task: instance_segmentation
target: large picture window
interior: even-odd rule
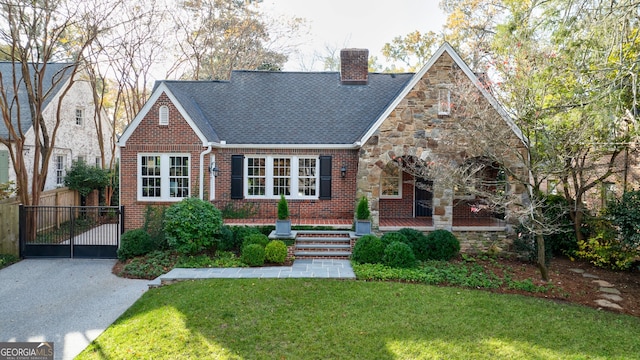
[[[246,156],[245,171],[246,196],[250,198],[277,198],[282,194],[289,198],[318,198],[318,157],[288,156]]]
[[[138,180],[138,200],[154,200],[177,201],[190,196],[190,155],[186,154],[140,154],[138,158],[139,177]]]

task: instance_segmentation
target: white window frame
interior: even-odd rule
[[[447,84],[441,84],[437,86],[438,94],[438,115],[451,115],[451,85]]]
[[[402,199],[403,177],[403,170],[397,167],[393,166],[391,167],[387,167],[381,172],[380,179],[380,199]],[[383,194],[383,183],[385,179],[393,180],[394,178],[397,182],[398,190],[398,194],[394,195],[387,195]],[[384,176],[389,173],[387,173],[387,169],[395,169],[399,172],[395,175]]]
[[[302,156],[280,155],[245,155],[243,180],[244,184],[244,196],[248,199],[278,199],[280,195],[274,194],[274,159],[290,159],[289,184],[289,194],[284,197],[288,199],[319,199],[319,187],[320,183],[319,168],[320,162],[318,156]],[[265,163],[265,195],[249,195],[249,159],[264,159]],[[316,178],[315,184],[314,195],[303,195],[299,193],[300,178],[299,175],[299,159],[315,159],[314,177]],[[307,175],[302,178],[309,178]]]
[[[547,193],[553,195],[557,195],[558,193],[559,180],[553,179],[548,179],[547,182]]]
[[[55,163],[56,169],[55,168],[56,180],[56,185],[58,186],[62,186],[64,185],[64,181],[66,166],[66,156],[64,155],[56,155],[56,159]]]
[[[160,125],[169,125],[169,107],[166,105],[161,105],[158,110],[159,124]]]
[[[177,202],[183,199],[191,196],[192,188],[191,154],[187,153],[139,153],[137,156],[137,200],[155,202],[159,201],[168,202]],[[160,196],[143,196],[142,175],[142,158],[145,157],[160,157]],[[187,175],[178,176],[170,174],[171,164],[171,158],[175,157],[188,158]],[[170,178],[175,178],[177,177],[187,179],[188,183],[186,196],[179,197],[177,196],[171,196],[171,185]]]
[[[75,109],[75,124],[78,126],[83,126],[85,121],[85,110],[82,108],[79,107]]]

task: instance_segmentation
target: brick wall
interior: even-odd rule
[[[125,147],[121,148],[121,161],[120,204],[125,206],[125,229],[140,228],[143,224],[146,206],[169,206],[173,202],[159,202],[137,201],[138,153],[187,153],[191,155],[190,174],[190,192],[194,197],[199,195],[200,154],[206,150],[201,141],[165,95],[162,95],[128,139]],[[271,155],[311,155],[315,156],[328,155],[332,156],[332,200],[290,200],[290,210],[296,210],[305,218],[345,218],[352,219],[355,207],[355,181],[358,163],[358,150],[310,150],[288,149],[284,150],[223,148],[213,150],[211,155],[215,155],[216,166],[219,170],[219,175],[215,180],[215,198],[212,202],[218,205],[228,202],[239,204],[251,202],[262,202],[266,204],[276,204],[277,199],[250,199],[234,200],[230,199],[231,176],[231,156],[260,154]],[[205,172],[203,191],[205,199],[210,199],[210,176],[207,170],[211,157],[207,154],[204,159]],[[159,126],[158,111],[161,105],[167,105],[169,109],[169,125]],[[340,169],[344,165],[347,169],[346,178],[341,178]]]

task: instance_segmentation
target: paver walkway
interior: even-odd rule
[[[595,300],[596,304],[604,308],[619,310],[623,309],[617,302],[623,301],[623,299],[619,290],[615,288],[613,284],[603,280],[600,280],[598,276],[587,273],[581,269],[570,269],[573,273],[581,274],[583,277],[593,279],[592,282],[599,287],[598,291],[600,299]]]
[[[349,260],[315,259],[302,259],[295,260],[292,266],[255,267],[253,268],[195,268],[191,269],[183,268],[176,268],[148,283],[151,288],[178,281],[197,279],[216,278],[321,278],[352,279],[356,278]]]

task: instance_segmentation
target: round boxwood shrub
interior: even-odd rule
[[[260,266],[264,265],[265,259],[265,248],[259,244],[249,244],[243,248],[241,257],[241,261],[246,264],[250,266]]]
[[[397,241],[409,244],[408,241],[407,237],[399,232],[389,232],[382,235],[381,240],[385,247],[392,243],[393,242]]]
[[[265,247],[265,251],[266,261],[274,263],[281,264],[285,262],[287,255],[287,247],[283,241],[279,240],[271,240]]]
[[[414,254],[411,248],[408,244],[402,242],[396,241],[391,243],[384,249],[383,262],[385,265],[396,268],[412,268],[416,266],[417,262]]]
[[[428,252],[429,252],[427,240],[426,235],[420,231],[410,228],[401,228],[398,232],[406,237],[407,241],[405,242],[410,245],[412,249],[417,260],[422,261],[428,260]]]
[[[432,232],[427,235],[426,239],[428,246],[428,258],[432,260],[441,260],[448,261],[457,255],[460,250],[460,244],[458,239],[450,232],[444,229],[440,229]]]
[[[228,249],[227,251],[240,251],[246,237],[252,234],[259,234],[262,232],[258,228],[254,227],[242,226],[235,226],[231,228],[234,235],[233,247]]]
[[[122,261],[138,256],[144,255],[154,250],[155,245],[148,233],[142,229],[128,230],[121,237],[120,246],[117,252],[118,259]]]
[[[265,235],[260,233],[254,233],[245,237],[243,242],[242,244],[242,248],[244,248],[249,245],[253,244],[257,244],[261,246],[264,249],[269,242],[269,238]]]
[[[165,213],[164,228],[169,246],[183,254],[192,254],[197,253],[210,247],[215,244],[215,237],[219,232],[223,224],[222,219],[221,212],[210,203],[197,198],[186,198],[179,202],[174,204],[167,208]]]
[[[385,247],[380,238],[373,235],[364,235],[358,239],[353,249],[351,258],[356,262],[362,264],[367,263],[371,264],[380,263],[384,254]]]

